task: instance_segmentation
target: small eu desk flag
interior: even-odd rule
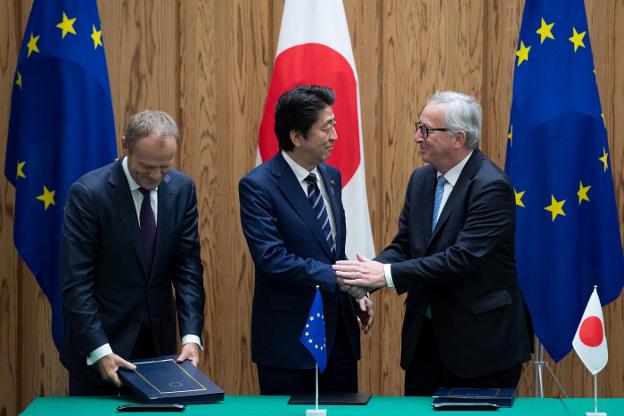
[[[559,362],[571,349],[574,336],[589,296],[595,284],[605,304],[619,297],[624,279],[624,263],[615,201],[607,133],[597,88],[587,22],[583,0],[526,0],[516,55],[511,113],[507,144],[506,170],[514,184],[517,209],[516,251],[519,282],[532,317],[536,335],[554,360]]]
[[[320,371],[323,372],[327,363],[327,355],[325,331],[325,326],[323,308],[323,303],[321,293],[317,286],[313,301],[300,338],[300,342],[306,347],[316,362]]]
[[[5,166],[5,176],[16,188],[14,239],[17,250],[35,277],[50,303],[52,312],[52,332],[55,343],[59,348],[63,329],[62,320],[60,255],[63,209],[70,185],[84,173],[112,161],[116,155],[115,130],[108,76],[103,46],[102,30],[95,0],[67,1],[34,0],[18,59],[13,88]]]

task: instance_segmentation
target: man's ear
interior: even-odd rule
[[[456,147],[459,148],[466,147],[467,141],[467,137],[465,131],[460,130],[455,136],[456,143]]]
[[[289,134],[290,134],[290,137],[291,141],[295,147],[300,147],[305,139],[303,135],[300,131],[296,130],[291,130]]]
[[[122,136],[121,140],[122,154],[123,154],[127,155],[129,150],[129,149],[125,136]]]

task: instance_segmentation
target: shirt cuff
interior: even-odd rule
[[[200,351],[203,351],[203,347],[200,339],[198,336],[191,334],[186,334],[182,339],[182,344],[192,343],[190,342],[197,344],[199,347]]]
[[[112,349],[108,343],[99,347],[94,350],[87,356],[86,360],[88,367],[96,363],[105,356],[113,353]]]
[[[390,288],[394,288],[394,285],[391,272],[391,264],[384,264],[384,273],[387,285]]]

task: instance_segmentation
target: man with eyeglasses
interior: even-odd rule
[[[520,377],[522,363],[530,358],[530,328],[516,277],[514,240],[515,236],[515,196],[509,178],[479,151],[482,112],[480,104],[472,97],[454,92],[438,92],[428,100],[416,125],[415,139],[422,159],[429,164],[415,170],[410,178],[396,236],[377,258],[370,260],[358,255],[358,261],[339,261],[334,267],[344,288],[355,286],[374,287],[394,287],[399,295],[408,292],[402,334],[401,366],[405,371],[405,395],[431,396],[438,387],[516,387]]]
[[[322,292],[326,337],[327,365],[319,380],[320,393],[357,393],[357,362],[360,357],[359,317],[366,332],[372,324],[373,309],[364,289],[355,288],[349,292],[360,300],[356,300],[338,288],[336,273],[330,266],[340,259],[345,259],[346,223],[341,198],[341,176],[337,169],[324,163],[329,158],[338,137],[333,109],[334,90],[319,86],[301,85],[282,94],[276,105],[274,129],[280,149],[275,156],[253,170],[241,179],[239,185],[241,223],[255,266],[255,284],[252,311],[251,345],[252,359],[257,365],[261,395],[289,395],[299,393],[315,393],[315,361],[299,340],[318,286]]]

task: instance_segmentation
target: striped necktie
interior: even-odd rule
[[[331,253],[335,255],[336,251],[336,246],[333,238],[328,214],[323,197],[317,184],[317,176],[313,173],[311,173],[303,180],[308,184],[307,195],[309,201],[315,214],[316,218],[320,225],[327,243],[330,248]]]

